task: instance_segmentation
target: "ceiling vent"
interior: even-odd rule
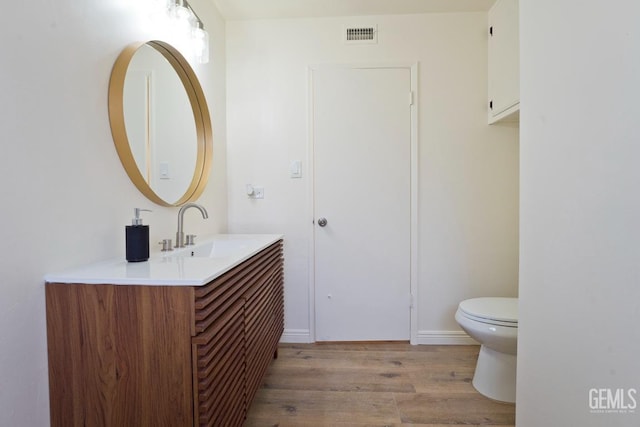
[[[377,44],[377,25],[368,25],[366,26],[349,26],[345,27],[343,34],[344,34],[344,42],[348,44]]]

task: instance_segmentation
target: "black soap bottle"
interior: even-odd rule
[[[125,235],[126,233],[126,260],[130,262],[141,262],[149,260],[149,225],[142,225],[142,218],[140,218],[140,212],[143,211],[152,212],[146,209],[134,208],[134,217],[130,226],[126,226]]]

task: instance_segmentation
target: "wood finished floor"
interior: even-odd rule
[[[492,401],[479,394],[471,384],[479,346],[412,346],[406,343],[341,343],[336,344],[280,344],[278,359],[273,361],[249,411],[245,427],[277,426],[281,427],[362,426],[401,426],[444,427],[477,425],[486,426],[515,426],[515,406]]]

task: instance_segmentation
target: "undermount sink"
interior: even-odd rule
[[[249,238],[237,237],[238,238],[218,239],[177,250],[172,254],[168,256],[185,257],[221,258],[235,255],[246,251],[259,242],[257,240]]]

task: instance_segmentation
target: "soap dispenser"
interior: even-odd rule
[[[132,225],[126,227],[126,259],[130,262],[141,262],[149,260],[149,225],[142,225],[142,218],[140,218],[140,212],[142,211],[151,212],[151,210],[138,208],[134,208],[134,217],[132,220]]]

